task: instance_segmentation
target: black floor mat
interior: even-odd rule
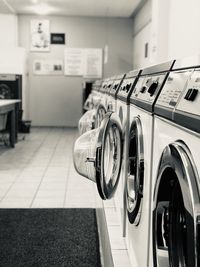
[[[95,209],[0,209],[0,267],[20,267],[24,266],[45,267],[100,267],[99,243],[97,229],[96,216]]]

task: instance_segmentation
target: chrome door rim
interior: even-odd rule
[[[143,140],[142,125],[139,117],[135,117],[131,125],[129,135],[129,144],[128,161],[129,167],[128,165],[127,182],[127,190],[126,194],[127,210],[128,214],[129,222],[137,225],[140,220],[141,211],[142,207],[143,187],[144,179],[144,159]]]
[[[102,130],[99,136],[99,143],[97,151],[98,157],[96,165],[99,168],[96,168],[96,175],[97,185],[100,195],[104,199],[108,199],[112,197],[116,190],[118,183],[120,175],[121,168],[122,154],[122,127],[118,116],[113,112],[107,112],[104,119],[101,124],[101,128]],[[108,161],[111,160],[111,163]]]

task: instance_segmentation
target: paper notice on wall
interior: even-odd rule
[[[46,60],[42,59],[44,60],[34,60],[33,65],[33,73],[36,75],[63,75],[63,61],[61,60]]]
[[[81,76],[84,74],[85,64],[85,53],[84,49],[76,48],[66,48],[65,50],[64,59],[65,57],[64,63],[65,61],[64,73],[65,75],[74,76]]]
[[[102,49],[86,49],[85,52],[85,70],[84,77],[91,78],[101,78],[102,76]]]
[[[64,74],[70,76],[83,76],[89,78],[101,78],[102,76],[102,49],[84,48],[66,48],[64,58],[65,56],[64,63],[65,63]]]

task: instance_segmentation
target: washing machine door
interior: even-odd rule
[[[11,88],[6,84],[2,83],[1,85],[0,83],[0,99],[10,99],[15,97],[12,97]]]
[[[128,160],[128,166],[127,187],[126,185],[127,190],[126,197],[127,207],[127,211],[129,222],[132,224],[138,225],[140,220],[141,213],[142,207],[143,187],[144,179],[144,161],[143,140],[142,125],[139,117],[135,117],[131,125],[129,133]]]
[[[92,101],[92,97],[93,96],[89,95],[84,104],[84,110],[88,110],[92,109],[93,105]]]
[[[96,128],[100,127],[101,123],[104,118],[107,111],[105,106],[104,105],[100,103],[97,108],[96,111],[95,117],[94,128]]]
[[[95,128],[95,123],[96,113],[96,109],[92,109],[90,110],[89,110],[83,114],[83,115],[80,119],[78,125],[79,133],[82,134],[86,132]]]
[[[153,226],[153,240],[154,266],[159,267],[195,267],[200,266],[200,254],[199,247],[200,243],[199,239],[200,229],[200,207],[199,184],[198,186],[199,179],[191,153],[184,143],[179,141],[167,146],[163,152],[161,159],[156,183],[154,193]]]
[[[122,156],[122,127],[118,117],[115,113],[107,112],[99,128],[89,131],[80,136],[75,142],[73,154],[74,158],[74,166],[78,173],[87,178],[91,180],[97,184],[98,192],[102,199],[108,199],[112,197],[116,190],[118,182],[120,175]]]

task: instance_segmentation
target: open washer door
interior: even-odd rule
[[[93,181],[97,184],[98,191],[102,199],[108,199],[112,197],[116,190],[118,182],[120,175],[122,156],[122,127],[119,119],[115,113],[107,112],[99,128],[89,131],[80,136],[75,142],[73,155],[74,157],[74,165],[78,173]]]
[[[200,200],[198,188],[198,182],[199,178],[191,154],[189,150],[183,142],[178,141],[167,146],[163,152],[160,162],[157,179],[155,187],[154,196],[153,225],[153,241],[154,263],[154,267],[196,267],[200,266],[199,238],[200,228],[200,217],[199,210]]]
[[[127,190],[126,196],[127,208],[128,217],[130,223],[137,225],[140,220],[141,211],[142,207],[143,187],[144,179],[144,158],[143,143],[143,139],[142,126],[139,117],[135,117],[131,125],[129,133],[128,160],[128,165]]]
[[[102,104],[100,103],[97,108],[96,111],[94,124],[94,128],[96,128],[100,127],[101,123],[103,120],[105,116],[106,112],[106,107]]]

